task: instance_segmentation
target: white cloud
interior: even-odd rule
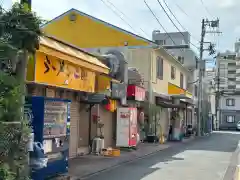
[[[234,32],[239,34],[240,36],[240,25],[236,27],[235,26]]]
[[[237,2],[236,0],[219,0],[217,4],[220,8],[230,8],[234,6]]]

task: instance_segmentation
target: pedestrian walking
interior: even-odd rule
[[[173,137],[173,128],[172,124],[170,124],[169,131],[169,137],[168,135],[169,139],[168,137],[169,141],[172,141]]]

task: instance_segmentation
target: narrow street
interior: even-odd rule
[[[231,157],[237,146],[238,142],[240,138],[240,133],[236,132],[216,132],[209,137],[205,137],[189,143],[187,144],[179,144],[179,145],[162,151],[156,154],[147,157],[109,170],[86,178],[84,179],[93,180],[105,180],[110,178],[112,180],[182,180],[221,180],[224,176],[227,171],[230,161]],[[231,174],[229,174],[229,180],[231,179]]]

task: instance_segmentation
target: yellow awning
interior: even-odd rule
[[[170,83],[168,83],[168,94],[171,95],[185,95],[185,90],[181,88],[174,84]]]
[[[40,37],[40,46],[38,51],[57,58],[68,61],[79,66],[84,67],[97,72],[107,74],[109,73],[109,68],[100,61],[95,57],[76,49],[56,41],[46,37]]]

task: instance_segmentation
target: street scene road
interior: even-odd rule
[[[105,180],[110,178],[112,180],[159,180],[206,180],[219,180],[223,179],[226,173],[230,163],[231,157],[237,146],[238,142],[240,138],[240,133],[236,132],[216,132],[208,137],[204,137],[186,144],[180,144],[171,148],[161,151],[155,154],[139,160],[126,164],[120,166],[95,175],[85,178],[89,180]],[[229,180],[231,179],[232,174],[229,174]]]
[[[0,180],[145,180],[240,180],[240,43],[240,20],[239,16],[240,0],[211,1],[203,0],[192,1],[182,0],[74,0],[1,0],[0,6]]]

